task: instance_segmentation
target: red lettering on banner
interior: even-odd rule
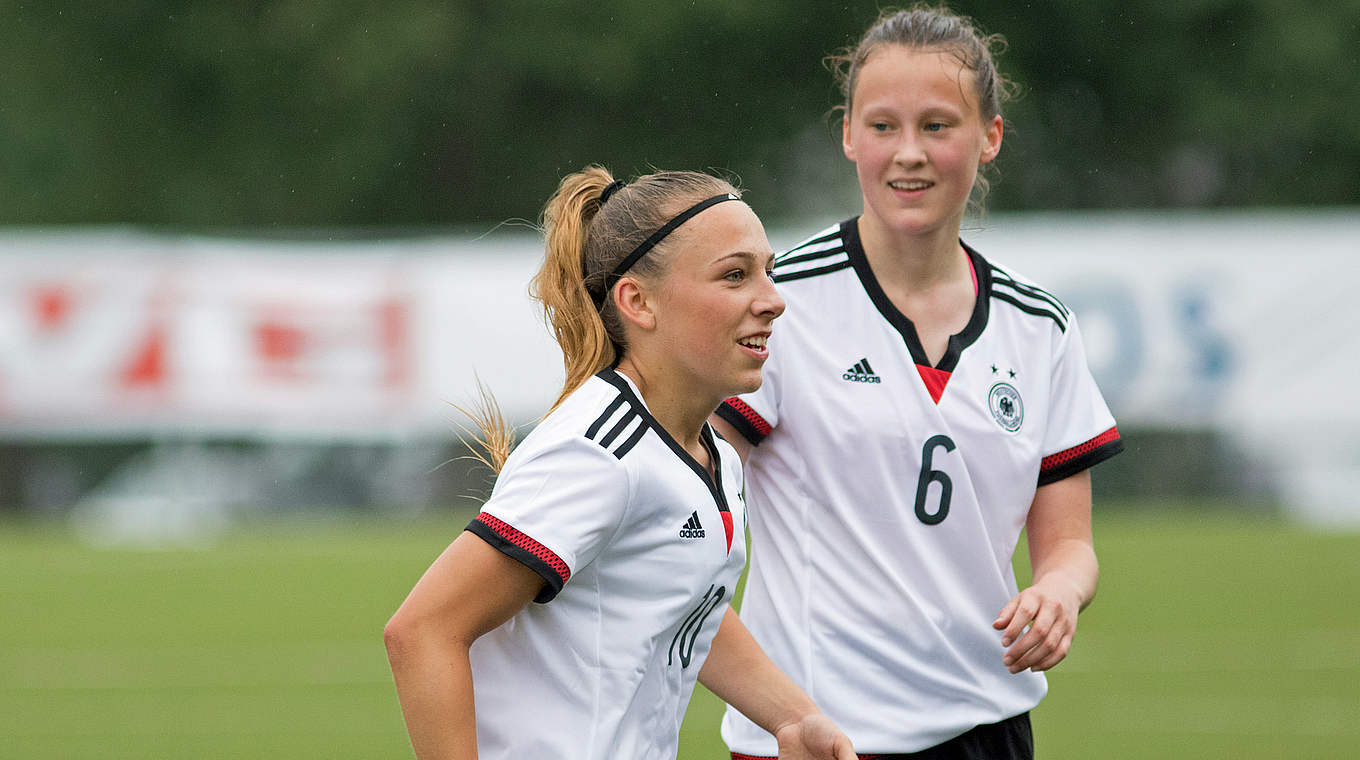
[[[305,332],[301,328],[275,320],[257,322],[254,329],[256,354],[265,363],[267,372],[276,376],[295,377],[300,374],[294,364],[301,357],[307,342]]]
[[[66,321],[72,309],[72,299],[66,287],[59,285],[40,285],[34,289],[31,295],[31,303],[35,320],[40,332],[51,332],[60,329]]]
[[[386,358],[383,379],[384,384],[389,387],[397,387],[405,385],[409,378],[409,367],[407,347],[408,325],[408,312],[406,304],[393,297],[382,302],[379,307],[379,313],[381,344]]]
[[[166,337],[163,325],[152,325],[128,364],[121,370],[120,377],[122,385],[129,388],[164,386],[166,378]]]

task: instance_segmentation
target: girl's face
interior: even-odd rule
[[[784,311],[784,304],[769,276],[774,254],[756,214],[743,202],[723,202],[705,210],[676,230],[670,243],[672,251],[668,266],[654,293],[655,330],[652,337],[691,387],[716,399],[715,403],[736,394],[753,391],[761,385],[761,369],[769,354],[766,345],[773,320]]]
[[[1001,146],[1002,120],[999,115],[985,121],[979,113],[974,74],[947,51],[885,45],[873,51],[858,72],[850,113],[843,119],[843,151],[855,163],[863,196],[865,220],[886,232],[916,236],[943,229],[956,238],[979,165],[994,160]]]

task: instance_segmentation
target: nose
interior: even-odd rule
[[[774,282],[769,275],[765,275],[760,289],[752,304],[753,313],[767,317],[772,320],[778,317],[784,312],[786,305],[784,300],[775,287]]]
[[[902,136],[898,139],[893,156],[894,163],[903,166],[915,166],[925,163],[926,155],[918,135],[910,130],[904,130]]]

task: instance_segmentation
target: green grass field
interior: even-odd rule
[[[410,753],[381,641],[381,626],[429,562],[464,525],[463,516],[412,520],[297,521],[232,533],[207,550],[140,551],[87,548],[59,529],[0,522],[0,758],[404,758]],[[1099,516],[1096,527],[1103,574],[1100,595],[1084,615],[1072,656],[1051,675],[1051,695],[1033,716],[1041,758],[1350,758],[1360,743],[1360,535],[1325,535],[1273,521],[1178,510],[1140,515],[1124,510]],[[716,730],[720,706],[709,694],[697,695],[682,735],[681,758],[725,758]]]

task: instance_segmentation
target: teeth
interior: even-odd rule
[[[743,345],[754,348],[765,348],[767,338],[758,336],[744,339],[739,342]]]
[[[891,188],[902,190],[919,190],[928,188],[932,183],[925,181],[895,181],[890,183]]]

